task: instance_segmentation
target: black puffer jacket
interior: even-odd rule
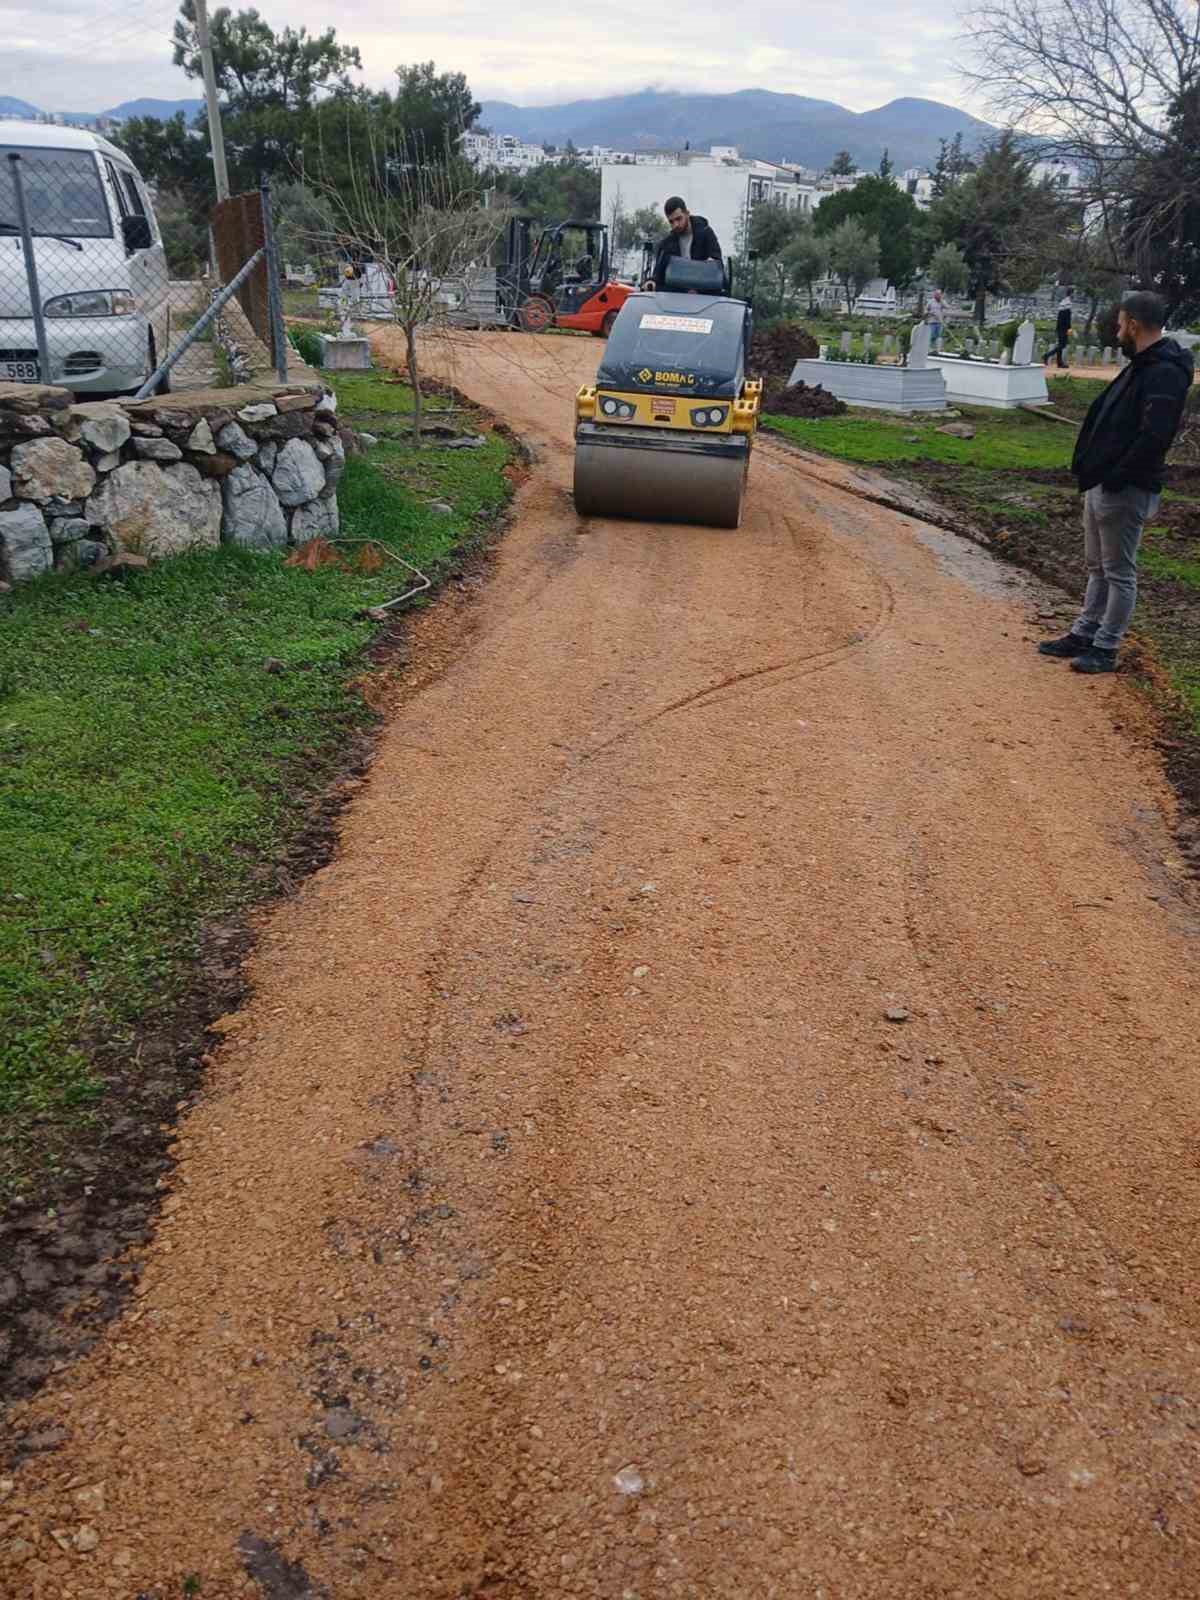
[[[1193,355],[1171,339],[1163,338],[1137,355],[1090,407],[1077,441],[1071,469],[1082,492],[1099,485],[1112,492],[1131,486],[1159,493],[1164,485],[1164,461],[1178,429],[1194,371]]]
[[[692,239],[691,259],[695,261],[713,260],[719,262],[723,260],[721,248],[714,232],[706,218],[693,214],[691,218]],[[658,245],[653,274],[656,289],[661,292],[665,287],[665,280],[668,262],[680,254],[679,236],[672,230]]]

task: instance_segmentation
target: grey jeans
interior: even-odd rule
[[[1161,498],[1153,492],[1131,486],[1112,494],[1097,486],[1086,491],[1083,514],[1085,551],[1088,578],[1083,609],[1070,631],[1104,650],[1116,650],[1128,627],[1135,608],[1137,589],[1137,556],[1144,526],[1157,512]]]

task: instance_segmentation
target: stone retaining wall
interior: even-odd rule
[[[90,567],[122,554],[152,559],[227,543],[265,550],[338,533],[336,489],[354,435],[339,429],[331,395],[317,385],[243,387],[233,390],[195,392],[137,402],[120,400],[74,403],[68,390],[21,384],[0,384],[0,583],[25,582],[51,571]]]

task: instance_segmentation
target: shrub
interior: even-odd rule
[[[320,343],[317,334],[313,329],[305,327],[291,327],[288,332],[288,336],[294,348],[305,363],[316,370],[320,368],[322,355]]]

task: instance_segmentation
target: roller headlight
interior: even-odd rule
[[[728,415],[728,407],[706,406],[691,410],[691,419],[694,426],[702,428],[719,426],[724,423]]]
[[[57,297],[47,301],[43,308],[45,316],[53,318],[80,318],[119,316],[131,315],[135,310],[134,297],[126,290],[94,290],[83,291]]]

